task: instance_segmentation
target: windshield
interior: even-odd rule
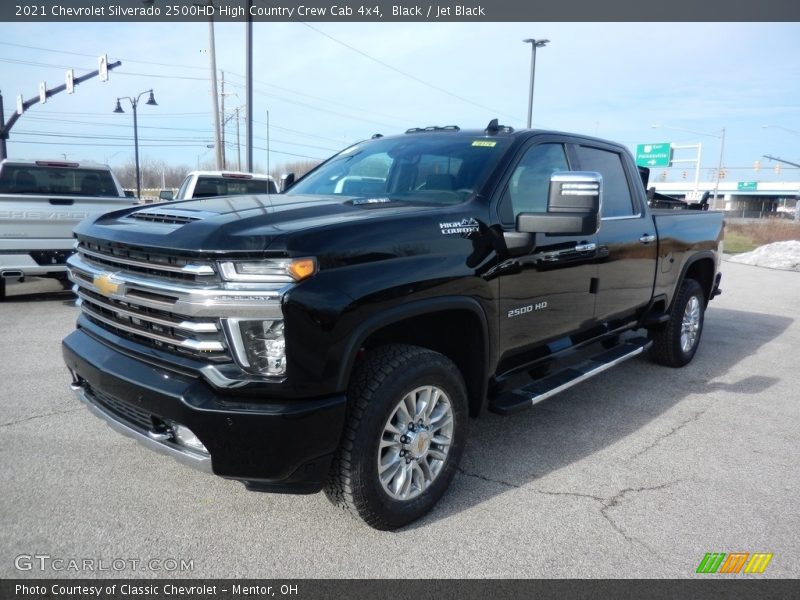
[[[476,136],[426,133],[399,138],[379,139],[363,142],[346,149],[309,174],[287,191],[288,195],[338,195],[350,197],[375,198],[442,204],[453,204],[462,202],[478,191],[509,144],[511,140]]]

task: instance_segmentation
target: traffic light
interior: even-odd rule
[[[99,69],[98,67],[99,77],[100,81],[108,81],[108,59],[107,55],[101,55],[98,59]]]
[[[774,170],[774,171],[776,174],[780,174],[781,172],[781,164],[779,163],[775,165]]]
[[[757,172],[760,170],[761,166],[760,160],[756,160],[753,165],[753,169]]]
[[[687,179],[687,175],[688,175],[686,170],[685,170],[683,171],[682,172],[682,179]]]

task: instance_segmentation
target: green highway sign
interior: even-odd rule
[[[737,191],[756,191],[758,182],[737,182]]]
[[[671,165],[672,155],[671,143],[653,143],[651,144],[638,144],[636,150],[636,161],[637,165],[651,168],[656,167],[667,167]]]

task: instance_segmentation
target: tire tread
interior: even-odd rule
[[[355,443],[358,438],[360,425],[383,382],[398,370],[419,362],[448,360],[440,354],[422,347],[400,344],[392,344],[376,348],[369,353],[362,363],[357,366],[351,379],[347,394],[349,399],[348,413],[340,447],[337,451],[324,490],[327,497],[335,505],[376,529],[393,529],[395,525],[373,510],[368,502],[359,491],[358,484],[353,478],[357,461],[353,455]]]

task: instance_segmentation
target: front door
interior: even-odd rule
[[[588,327],[594,320],[594,296],[590,291],[597,269],[595,258],[596,236],[569,236],[536,234],[535,246],[525,255],[509,258],[499,271],[500,322],[499,326],[501,355],[506,357],[532,348],[543,343],[552,343],[555,350],[570,342],[563,337],[573,332]],[[498,209],[501,221],[506,229],[513,229],[518,213],[546,212],[550,177],[554,171],[570,171],[565,145],[544,138],[538,138],[523,151],[504,188]]]

